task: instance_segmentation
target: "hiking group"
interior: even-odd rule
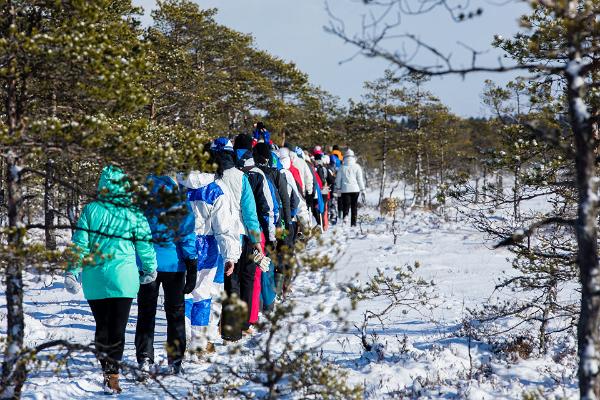
[[[210,353],[215,351],[215,343],[235,341],[253,333],[261,312],[265,315],[272,311],[277,301],[284,301],[289,290],[291,270],[290,261],[297,240],[303,240],[307,231],[316,227],[325,230],[340,219],[356,225],[359,196],[365,189],[364,176],[352,150],[348,149],[343,154],[336,145],[326,154],[319,145],[310,153],[288,143],[281,147],[276,146],[262,123],[258,121],[252,134],[239,134],[232,139],[220,137],[204,146],[210,162],[218,167],[215,173],[193,171],[162,176],[149,176],[147,184],[149,200],[145,209],[133,203],[127,174],[117,167],[108,166],[103,169],[99,181],[97,198],[83,208],[72,239],[76,254],[65,275],[65,288],[76,295],[82,287],[96,323],[94,346],[104,374],[104,386],[106,393],[120,393],[119,377],[125,342],[125,333],[133,299],[137,298],[138,311],[135,335],[135,347],[140,379],[155,367],[154,338],[159,290],[162,284],[167,325],[167,373],[180,374],[186,349]],[[191,339],[186,338],[186,317],[191,325]],[[163,200],[168,196],[177,199],[167,207]],[[174,209],[176,218],[165,218]]]

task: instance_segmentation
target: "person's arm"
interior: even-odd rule
[[[85,207],[78,221],[72,238],[72,242],[74,246],[75,258],[67,267],[67,273],[70,273],[77,277],[81,273],[82,265],[81,267],[82,260],[90,254],[89,231],[88,211],[88,207]]]
[[[341,169],[337,172],[335,182],[335,192],[341,192],[342,176],[342,169]]]
[[[357,163],[357,179],[361,193],[365,191],[365,185],[364,174],[362,169]]]
[[[257,213],[262,230],[265,235],[267,240],[274,241],[275,239],[275,227],[274,204],[270,187],[265,177],[261,174],[257,174],[257,185],[255,195]]]
[[[156,271],[157,267],[156,253],[152,241],[152,236],[150,227],[146,217],[140,212],[134,212],[133,214],[135,227],[134,225],[134,245],[136,253],[141,263],[141,271],[146,275],[151,275]]]
[[[281,199],[283,211],[282,209],[280,212],[283,219],[286,229],[289,230],[291,225],[291,209],[290,198],[288,194],[287,185],[287,180],[282,173],[277,171],[278,182],[277,183],[277,189]]]
[[[310,195],[314,194],[313,193],[314,187],[313,188],[314,182],[314,180],[312,172],[310,167],[307,162],[303,160],[304,179],[305,185],[304,185],[306,192]]]
[[[255,200],[247,177],[244,175],[242,178],[241,209],[242,215],[242,221],[252,243],[255,244],[259,244],[261,240],[261,230],[257,215]]]
[[[187,212],[179,227],[177,236],[176,245],[178,249],[178,253],[182,255],[183,260],[197,259],[197,253],[195,244],[196,240],[195,227],[195,218],[189,204],[186,201],[185,205]]]

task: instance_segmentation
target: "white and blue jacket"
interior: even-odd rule
[[[208,326],[210,319],[212,297],[217,295],[224,282],[224,261],[231,261],[235,263],[239,260],[242,251],[237,220],[239,213],[234,206],[234,198],[228,191],[227,187],[214,180],[214,175],[193,171],[186,178],[179,176],[179,182],[187,188],[187,197],[195,217],[196,248],[198,259],[198,274],[196,287],[192,293],[193,298],[186,300],[186,315],[190,318],[192,326]]]

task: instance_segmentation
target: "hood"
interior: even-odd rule
[[[199,171],[191,171],[186,177],[185,174],[178,174],[177,179],[178,183],[190,189],[197,189],[206,186],[211,183],[215,181],[215,175],[210,173],[203,173]]]
[[[148,184],[152,184],[150,193],[154,195],[158,193],[162,188],[170,192],[177,190],[178,186],[177,182],[173,178],[169,176],[162,176],[150,175],[147,180]]]
[[[291,160],[288,156],[287,158],[280,158],[280,162],[281,164],[283,169],[288,170],[290,169],[291,165]]]
[[[349,156],[351,155],[346,154],[346,155],[344,158],[343,164],[346,165],[352,165],[356,164],[356,157],[353,155]]]
[[[252,157],[252,152],[251,150],[243,149],[238,149],[235,151],[236,161],[236,167],[241,169],[242,168],[254,165],[254,161]]]
[[[98,185],[98,198],[116,204],[130,204],[131,202],[130,183],[128,178],[124,171],[117,167],[109,165],[103,168]]]

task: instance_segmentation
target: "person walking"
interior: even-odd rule
[[[102,171],[99,181],[97,199],[85,206],[77,223],[72,240],[76,257],[68,267],[65,279],[65,287],[71,293],[78,293],[80,275],[84,295],[92,311],[96,325],[94,344],[104,374],[103,385],[106,392],[118,394],[122,392],[119,382],[119,372],[125,344],[125,332],[133,299],[137,296],[141,284],[147,284],[155,280],[157,266],[156,255],[152,241],[151,229],[146,218],[140,210],[133,205],[129,191],[130,185],[126,175],[122,170],[113,166],[107,166]],[[140,262],[139,271],[136,261],[136,254]]]
[[[358,204],[359,194],[365,190],[365,184],[363,170],[357,162],[354,152],[349,148],[345,153],[342,167],[337,171],[335,187],[337,192],[341,193],[342,211],[342,218],[346,223],[348,214],[351,212],[351,226],[356,226],[357,218]]]
[[[187,197],[194,214],[195,226],[198,276],[189,299],[186,299],[186,314],[190,319],[192,330],[191,348],[203,352],[215,352],[214,342],[219,339],[219,324],[222,313],[222,306],[218,301],[223,292],[225,279],[233,275],[235,266],[242,253],[236,209],[234,202],[234,198],[222,181],[216,180],[214,174],[192,171],[186,176],[180,175],[178,179],[179,183],[187,188]],[[238,323],[231,326],[232,331],[235,325],[242,326]]]
[[[256,271],[256,264],[253,260],[254,250],[260,255],[264,255],[261,244],[261,229],[257,215],[257,210],[253,192],[247,177],[243,172],[236,168],[233,145],[229,139],[224,137],[220,137],[211,142],[210,149],[211,161],[217,164],[216,179],[220,186],[223,185],[232,196],[234,207],[233,213],[235,223],[242,242],[242,254],[235,266],[233,274],[225,277],[225,289],[228,295],[236,294],[248,307],[248,315],[239,332],[236,328],[234,333],[228,334],[222,329],[222,339],[230,341],[236,341],[242,338],[242,331],[248,331],[250,325],[249,321],[252,304]],[[223,319],[230,319],[226,309],[223,309]]]
[[[167,359],[170,373],[177,374],[181,371],[181,365],[186,349],[185,315],[184,294],[190,293],[196,285],[197,268],[196,237],[194,230],[194,216],[176,182],[171,176],[152,176],[147,180],[152,205],[145,213],[151,228],[158,267],[156,281],[142,285],[138,294],[138,316],[135,337],[136,357],[141,370],[147,372],[155,362],[154,351],[154,341],[157,303],[161,284],[164,292],[164,306],[167,322]],[[186,212],[169,216],[170,210],[182,210]]]
[[[257,214],[262,231],[261,236],[261,245],[264,253],[267,245],[276,241],[276,221],[279,211],[279,203],[273,195],[272,186],[265,174],[261,169],[256,166],[252,155],[253,141],[251,136],[244,134],[240,134],[235,137],[233,145],[235,152],[236,167],[246,174],[255,199]],[[247,333],[251,333],[252,329],[250,326],[258,323],[259,314],[261,302],[261,294],[263,290],[263,282],[265,278],[259,266],[251,260],[247,262],[255,264],[255,272],[252,299],[250,307],[249,325]],[[263,142],[258,142],[255,146],[262,145],[271,146]]]

